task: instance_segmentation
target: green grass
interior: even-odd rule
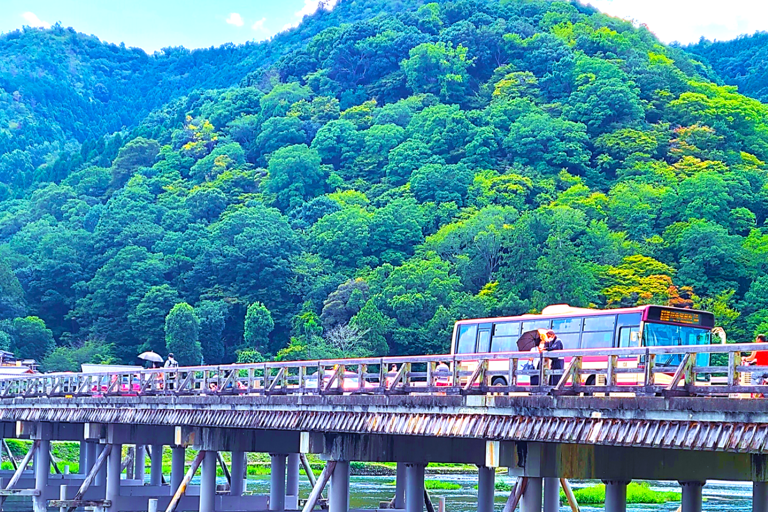
[[[681,493],[670,491],[656,491],[651,489],[649,484],[645,482],[638,483],[632,482],[627,487],[627,503],[634,504],[662,504],[668,502],[677,501],[681,501]],[[605,484],[601,484],[574,490],[574,495],[579,505],[599,505],[605,503]],[[566,499],[562,489],[560,494],[561,502],[565,503]]]
[[[448,482],[437,480],[425,480],[425,489],[430,490],[457,490],[463,488],[460,484]],[[391,481],[386,485],[394,486],[396,485],[396,481]]]

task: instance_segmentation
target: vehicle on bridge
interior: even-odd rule
[[[545,307],[540,314],[527,314],[519,316],[462,320],[455,323],[451,347],[451,355],[486,354],[517,351],[517,341],[524,335],[541,329],[554,331],[563,344],[564,350],[711,345],[715,326],[714,314],[704,311],[652,305],[606,310],[572,307],[566,303]],[[605,385],[604,374],[587,374],[591,370],[604,370],[608,363],[608,356],[583,357],[582,368],[586,371],[582,378],[585,385]],[[669,374],[658,374],[659,382],[664,384],[664,377],[670,380],[681,360],[680,354],[670,354],[655,361],[655,367],[669,366]],[[618,357],[617,368],[643,368],[644,356]],[[618,384],[635,385],[643,375],[637,371],[618,374]],[[506,372],[510,363],[504,359],[489,363],[489,370]],[[710,354],[697,354],[696,366],[710,366]],[[463,360],[459,371],[473,372],[475,363]],[[495,385],[507,385],[505,376],[496,375],[491,382]],[[539,358],[532,354],[531,361]]]

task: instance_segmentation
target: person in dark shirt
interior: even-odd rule
[[[550,351],[563,350],[564,347],[561,341],[553,330],[548,330],[546,333],[546,340],[544,344],[544,350],[548,352]],[[550,370],[562,370],[564,366],[562,358],[550,358]],[[550,375],[549,380],[549,385],[555,386],[559,382],[561,375]]]

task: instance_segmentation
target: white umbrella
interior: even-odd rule
[[[144,360],[152,362],[161,363],[163,362],[163,358],[157,353],[151,351],[147,351],[142,353],[143,354],[138,355],[138,358]]]

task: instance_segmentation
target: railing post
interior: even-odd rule
[[[655,360],[656,356],[655,354],[651,354],[646,350],[645,372],[644,379],[644,384],[646,388],[652,388],[655,384],[655,378],[654,374]]]
[[[728,352],[728,386],[731,387],[736,386],[740,384],[740,372],[738,372],[737,367],[741,365],[741,352]]]
[[[609,355],[608,362],[606,378],[606,385],[609,387],[615,386],[617,380],[615,371],[617,366],[617,362],[618,356],[614,355]]]

